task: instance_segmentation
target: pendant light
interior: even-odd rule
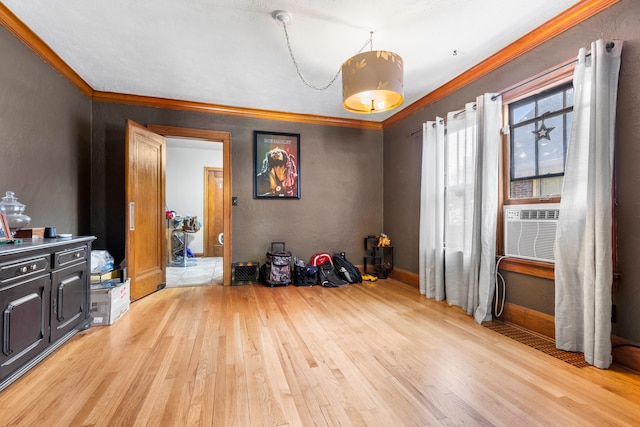
[[[343,102],[345,110],[357,113],[370,113],[387,111],[395,108],[403,103],[403,67],[402,58],[393,52],[372,50],[368,52],[360,53],[349,59],[342,66]]]
[[[389,51],[373,50],[372,31],[368,40],[356,55],[344,62],[331,81],[325,86],[317,87],[307,82],[300,70],[290,45],[286,24],[291,21],[291,16],[287,11],[279,10],[272,13],[274,19],[282,23],[289,52],[293,63],[300,78],[305,85],[313,89],[322,91],[331,86],[335,81],[342,72],[343,99],[343,105],[346,110],[355,113],[374,113],[388,111],[401,105],[404,99],[403,84],[403,59],[397,54]],[[366,52],[362,52],[368,44],[371,50]]]

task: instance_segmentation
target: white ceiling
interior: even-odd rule
[[[288,52],[282,24],[271,16],[275,10],[287,10],[293,18],[287,25],[293,52],[305,78],[315,86],[323,86],[331,80],[344,61],[358,52],[373,32],[373,48],[393,51],[403,57],[405,100],[400,109],[404,108],[575,4],[575,0],[226,0],[1,0],[9,9],[64,60],[93,90],[200,102],[236,107],[381,121],[400,110],[363,116],[346,112],[342,107],[341,79],[325,91],[316,91],[305,86],[298,77]]]

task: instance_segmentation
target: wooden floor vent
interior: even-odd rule
[[[577,353],[560,350],[555,347],[555,343],[553,339],[544,336],[512,324],[496,320],[483,323],[484,326],[500,334],[526,345],[579,368],[582,368],[591,366],[584,359],[583,353]]]

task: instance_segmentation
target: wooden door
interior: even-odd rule
[[[165,212],[165,170],[166,148],[164,137],[154,133],[134,122],[128,120],[125,148],[125,164],[126,208],[126,256],[128,275],[131,279],[130,290],[132,300],[136,300],[164,287],[166,280],[166,244],[164,224]]]
[[[205,242],[204,257],[223,257],[224,226],[223,205],[223,191],[224,187],[223,176],[223,170],[220,168],[205,167],[205,193],[204,197],[205,225],[204,224],[205,232],[204,236]]]

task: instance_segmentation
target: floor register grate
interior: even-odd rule
[[[541,335],[513,325],[499,321],[494,320],[492,321],[483,323],[484,326],[494,331],[542,352],[579,368],[582,368],[591,366],[584,359],[583,353],[577,353],[560,350],[555,347],[555,343],[553,339]]]

